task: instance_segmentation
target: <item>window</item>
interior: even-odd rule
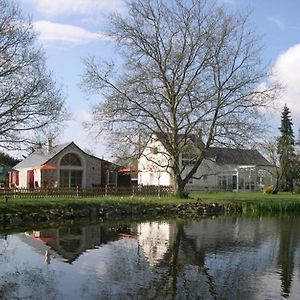
[[[69,188],[76,187],[81,187],[82,183],[82,171],[61,170],[60,173],[60,186],[63,187]]]
[[[62,159],[60,164],[63,166],[81,166],[81,162],[80,158],[75,154],[73,153],[69,153],[65,155]]]
[[[61,159],[61,163],[60,164],[62,168],[60,171],[60,187],[71,188],[77,187],[81,187],[82,185],[82,181],[83,173],[81,160],[79,156],[74,153],[68,153]]]
[[[157,147],[153,147],[152,150],[153,155],[154,154],[158,154],[158,148]]]
[[[111,186],[115,186],[116,184],[116,173],[112,171],[109,171],[108,169],[107,174],[107,185]]]
[[[182,153],[182,165],[185,166],[193,165],[194,163],[195,157],[194,157],[189,153]]]

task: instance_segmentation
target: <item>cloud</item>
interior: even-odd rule
[[[59,15],[86,14],[100,13],[105,13],[113,11],[119,11],[123,10],[124,6],[124,1],[122,0],[62,0],[23,0],[29,3],[39,11],[46,15],[50,15],[54,16]]]
[[[80,44],[88,43],[93,41],[100,40],[109,40],[109,37],[102,33],[97,33],[89,31],[77,26],[68,25],[55,23],[48,21],[37,21],[33,23],[35,31],[39,34],[39,39],[44,42],[62,42]]]
[[[294,121],[295,127],[300,127],[300,83],[300,44],[298,44],[292,47],[291,47],[285,52],[280,55],[277,59],[274,66],[273,71],[278,81],[282,83],[285,89],[282,94],[280,101],[280,112],[285,104],[290,108],[292,117]]]
[[[278,27],[279,29],[284,30],[286,27],[286,25],[284,21],[279,18],[270,16],[270,17],[267,18],[268,21]]]

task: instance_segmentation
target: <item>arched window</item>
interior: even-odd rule
[[[83,171],[82,162],[80,158],[77,154],[73,153],[68,153],[62,157],[60,164],[60,179],[59,186],[61,187],[68,188],[81,187],[82,185]]]
[[[73,153],[69,153],[65,155],[62,159],[60,164],[63,166],[81,166],[81,162],[80,158],[75,154]]]

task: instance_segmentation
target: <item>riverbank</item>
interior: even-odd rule
[[[203,215],[212,215],[230,213],[267,213],[300,212],[300,195],[284,193],[276,195],[268,195],[260,193],[236,193],[191,193],[190,199],[180,199],[172,196],[160,197],[127,197],[117,196],[85,198],[33,198],[29,199],[15,198],[9,199],[6,204],[3,200],[0,204],[0,226],[17,227],[28,225],[33,225],[38,223],[86,218],[97,220],[144,216],[154,217],[158,216],[171,217],[195,217]]]

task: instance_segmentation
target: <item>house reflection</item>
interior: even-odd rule
[[[45,256],[45,262],[47,252],[47,263],[49,263],[52,257],[56,258],[69,263],[73,263],[80,255],[88,250],[97,248],[108,243],[121,239],[134,239],[137,246],[142,254],[148,261],[149,265],[153,266],[158,262],[163,259],[170,246],[173,242],[175,226],[175,223],[172,227],[170,224],[162,222],[148,222],[135,225],[123,225],[110,227],[98,225],[93,225],[81,227],[75,226],[59,228],[54,228],[37,231],[29,231],[19,235],[22,240],[33,248],[37,252]]]
[[[101,226],[83,226],[85,227],[69,226],[71,227],[53,228],[44,230],[27,232],[19,235],[23,241],[34,248],[39,253],[45,255],[46,252],[53,257],[59,258],[65,262],[72,263],[83,253],[90,249],[94,249],[110,242],[120,239],[120,232],[130,232],[132,229],[123,227],[113,228],[109,228]]]

